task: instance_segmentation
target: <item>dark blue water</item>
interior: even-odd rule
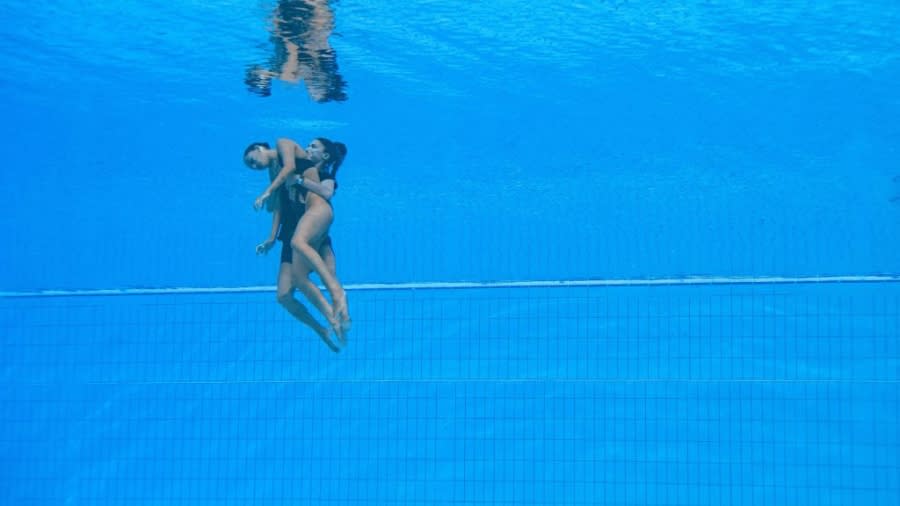
[[[8,300],[3,307],[6,357],[3,372],[2,496],[8,504],[218,503],[335,504],[533,503],[548,504],[894,504],[900,495],[898,451],[900,302],[895,285],[851,284],[839,286],[502,289],[354,292],[355,324],[350,346],[337,357],[272,303],[269,295],[199,295]]]

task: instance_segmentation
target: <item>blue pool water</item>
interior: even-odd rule
[[[899,51],[895,41],[900,8],[892,2],[581,2],[418,2],[289,0],[256,2],[11,2],[0,7],[1,116],[7,168],[1,172],[0,327],[0,504],[897,504],[900,500],[900,301],[897,282],[737,283],[679,286],[516,287],[519,281],[742,277],[750,279],[900,275]],[[318,135],[346,142],[349,151],[334,201],[334,241],[340,279],[349,285],[354,327],[347,350],[334,356],[273,301],[278,252],[257,258],[253,248],[267,235],[271,217],[251,206],[268,181],[240,161],[247,143],[284,136],[304,144]],[[273,11],[315,16],[300,63],[315,61],[320,69],[296,81],[266,76],[286,60]],[[367,283],[416,283],[414,289],[361,289]],[[473,282],[467,289],[437,289],[433,282]],[[135,290],[126,295],[97,295],[96,289]],[[42,290],[65,290],[67,295],[31,296]]]
[[[3,384],[5,497],[10,504],[178,503],[494,504],[894,504],[900,492],[897,426],[900,403],[896,372],[900,369],[900,299],[895,284],[834,285],[579,288],[353,292],[356,329],[350,346],[336,359],[273,304],[268,294],[124,296],[8,301],[1,315],[7,332]]]
[[[268,17],[275,2],[166,3],[156,2],[52,4],[14,1],[4,5],[2,131],[8,155],[0,183],[9,211],[0,218],[0,234],[14,244],[1,253],[3,289],[255,285],[274,282],[274,261],[253,259],[253,247],[267,234],[268,216],[251,212],[252,199],[265,187],[264,176],[246,169],[239,158],[248,142],[288,136],[303,144],[319,134],[346,142],[350,151],[341,173],[333,234],[342,275],[346,282],[603,278],[687,275],[799,275],[896,273],[898,206],[897,155],[900,66],[893,36],[900,12],[893,3],[835,1],[784,6],[766,2],[593,2],[567,6],[520,1],[477,3],[334,2],[333,47],[349,100],[316,103],[302,84],[273,83],[269,98],[246,91],[245,69],[272,57]]]

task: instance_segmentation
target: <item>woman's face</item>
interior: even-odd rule
[[[311,141],[306,149],[309,160],[314,163],[318,163],[322,161],[327,160],[328,155],[325,151],[325,145],[318,139],[314,139],[316,140]]]
[[[258,170],[262,169],[266,167],[268,163],[263,149],[259,147],[250,152],[244,157],[244,161],[246,165],[252,169]]]

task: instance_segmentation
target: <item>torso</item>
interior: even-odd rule
[[[292,186],[282,185],[277,191],[279,203],[278,204],[281,215],[281,228],[278,235],[278,239],[286,242],[290,241],[296,228],[296,226],[306,209],[306,189],[296,186]],[[276,177],[282,166],[281,159],[279,155],[278,166],[270,169],[269,174],[271,182]],[[295,167],[303,167],[311,165],[309,161],[303,158],[295,158]]]
[[[333,179],[330,174],[326,173],[320,172],[316,166],[309,166],[303,173],[304,179],[308,179],[315,182],[320,183],[325,180],[329,179]],[[317,205],[325,204],[330,206],[330,202],[319,195],[304,188],[303,189],[306,202],[307,208]]]
[[[329,201],[301,186],[297,185],[290,185],[286,191],[289,201],[305,207],[300,215],[312,206],[316,206],[324,204],[330,207]],[[319,183],[328,179],[333,179],[330,173],[317,170],[320,169],[305,157],[295,156],[294,160],[295,168],[295,173],[300,175],[305,179]],[[279,169],[284,166],[280,152],[278,156]]]
[[[301,186],[295,185],[283,185],[282,188],[287,187],[286,193],[291,201],[305,205],[309,191]],[[313,164],[305,158],[299,157],[294,157],[295,173],[301,175],[305,178],[310,174],[317,174],[316,170],[310,170],[315,168]],[[280,153],[278,157],[279,170],[284,165]],[[270,175],[270,180],[275,178]]]

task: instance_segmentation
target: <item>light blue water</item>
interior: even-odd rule
[[[274,285],[277,255],[255,258],[253,248],[268,232],[270,216],[250,208],[267,181],[244,167],[239,156],[250,141],[327,136],[348,144],[332,228],[341,279],[347,283],[427,281],[898,274],[900,168],[897,164],[900,7],[890,2],[589,2],[566,5],[525,1],[463,2],[332,1],[335,29],[329,40],[347,87],[347,101],[316,103],[303,85],[274,81],[268,98],[245,90],[245,68],[268,61],[271,2],[12,2],[0,5],[1,134],[8,168],[0,172],[2,290]],[[896,283],[758,286],[375,291],[350,293],[355,327],[348,350],[333,357],[264,294],[0,298],[3,357],[0,366],[0,503],[9,504],[895,504],[899,503],[900,309]]]
[[[240,155],[248,142],[290,136],[303,143],[320,134],[346,142],[351,152],[342,170],[334,234],[343,279],[349,282],[723,275],[867,274],[897,272],[898,205],[897,161],[900,65],[893,36],[900,12],[892,2],[803,2],[789,7],[767,2],[597,2],[564,6],[531,2],[454,3],[336,2],[335,34],[331,39],[350,100],[320,104],[310,100],[303,85],[276,85],[265,99],[244,90],[244,69],[271,56],[267,16],[273,3],[38,3],[13,1],[1,8],[4,20],[1,134],[8,149],[0,187],[9,210],[0,221],[0,233],[16,246],[3,249],[1,286],[8,289],[272,284],[275,260],[257,261],[251,252],[267,231],[268,217],[249,210],[266,181],[240,164]]]

